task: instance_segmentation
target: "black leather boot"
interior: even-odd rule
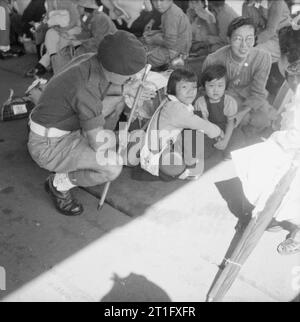
[[[54,203],[57,210],[61,213],[66,216],[78,216],[82,214],[83,212],[83,206],[76,201],[72,196],[70,192],[71,191],[63,192],[57,191],[53,184],[54,179],[54,175],[50,175],[46,181],[45,186],[46,191],[49,193]]]

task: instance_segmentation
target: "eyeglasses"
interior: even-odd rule
[[[233,43],[237,45],[241,45],[244,41],[248,47],[249,45],[249,47],[254,45],[255,41],[255,36],[249,36],[244,39],[243,37],[239,36],[233,36],[231,39]]]

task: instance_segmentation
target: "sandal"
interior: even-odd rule
[[[298,241],[292,238],[289,238],[284,241],[285,242],[280,243],[277,249],[278,253],[281,255],[292,255],[297,253],[300,252],[300,241]]]

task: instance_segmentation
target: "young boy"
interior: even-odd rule
[[[148,46],[147,50],[148,62],[150,64],[155,68],[168,64],[175,58],[181,55],[185,57],[188,56],[192,43],[192,29],[188,18],[184,12],[177,6],[173,2],[173,0],[153,0],[153,5],[158,12],[162,14],[162,24],[161,31],[149,32],[144,32],[144,41]]]
[[[235,117],[238,111],[238,106],[236,100],[232,97],[225,93],[227,80],[226,77],[226,68],[222,65],[214,65],[206,68],[202,74],[201,83],[205,91],[205,95],[198,98],[195,104],[195,113],[200,115],[205,119],[219,126],[224,131],[225,135],[223,139],[216,142],[217,141],[205,137],[205,158],[209,158],[216,149],[223,151],[226,158],[230,152],[245,145],[244,140],[245,142],[244,136],[241,130],[235,128]]]

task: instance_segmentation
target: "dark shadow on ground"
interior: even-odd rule
[[[240,220],[243,220],[247,214],[251,214],[254,207],[249,202],[245,196],[243,192],[243,188],[240,179],[236,177],[229,180],[224,181],[215,183],[216,187],[223,198],[226,202],[228,207],[232,214]]]
[[[115,282],[112,288],[101,300],[101,302],[171,302],[171,300],[167,293],[160,287],[150,281],[144,276],[132,273],[125,278],[121,278],[117,275],[114,275],[112,279]]]
[[[177,180],[167,182],[155,178],[139,168],[130,168],[124,167],[121,175],[111,186],[106,201],[109,205],[115,208],[133,218],[143,215],[147,209],[174,192],[190,182],[189,181]],[[210,158],[205,161],[205,172],[217,166],[223,159],[220,153],[215,153]],[[101,197],[103,189],[103,186],[96,186],[98,187],[85,188],[88,192],[97,198]]]

